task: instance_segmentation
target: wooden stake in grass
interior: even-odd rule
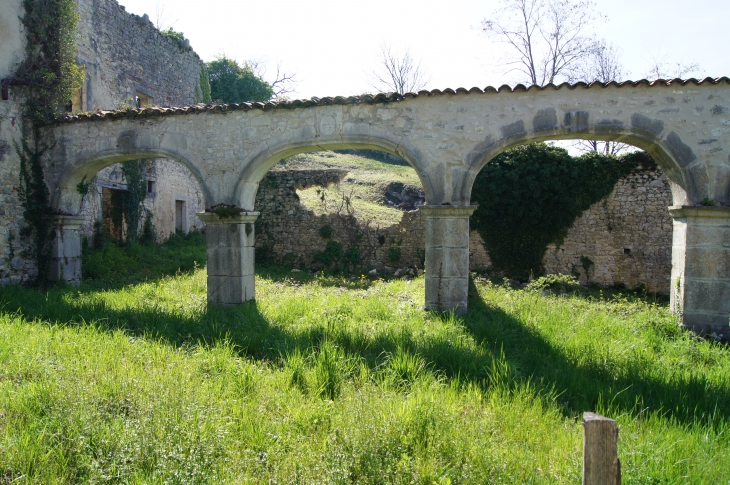
[[[620,462],[617,456],[617,450],[618,428],[615,421],[591,412],[587,412],[583,414],[584,437],[584,452],[583,485],[620,485],[621,481]]]

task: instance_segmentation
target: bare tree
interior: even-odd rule
[[[684,76],[700,71],[701,67],[697,62],[692,62],[688,64],[682,62],[668,61],[666,53],[664,56],[657,52],[657,55],[651,55],[651,66],[644,77],[651,79],[665,79],[684,78]]]
[[[600,39],[595,43],[593,52],[571,73],[570,82],[576,82],[581,81],[589,83],[596,82],[607,83],[613,81],[622,81],[626,74],[619,60],[619,50],[612,44]],[[619,142],[591,140],[577,140],[573,146],[583,151],[600,152],[606,154],[617,155],[634,149],[632,145]]]
[[[539,85],[554,83],[560,76],[569,79],[573,71],[596,50],[597,42],[594,35],[588,33],[588,27],[605,17],[595,11],[595,3],[590,0],[503,0],[503,7],[495,12],[493,19],[487,19],[482,22],[482,28],[484,32],[511,47],[515,54],[506,63],[512,70],[520,73],[526,81]]]
[[[283,71],[283,70],[279,61],[276,66],[276,73],[273,81],[267,81],[273,90],[274,93],[273,100],[280,101],[288,99],[287,94],[294,91],[294,85],[299,81],[296,77],[296,75]],[[257,77],[262,79],[266,79],[266,69],[264,63],[259,60],[249,60],[246,63]]]
[[[429,81],[425,74],[420,67],[420,63],[416,64],[408,51],[401,56],[394,54],[389,46],[381,45],[381,61],[380,68],[372,73],[373,78],[372,87],[378,91],[396,92],[402,95],[408,92],[415,92],[424,88]]]

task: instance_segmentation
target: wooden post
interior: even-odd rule
[[[583,414],[584,438],[584,452],[583,485],[620,485],[621,481],[620,461],[617,456],[617,450],[618,428],[615,421],[593,413],[587,412]]]

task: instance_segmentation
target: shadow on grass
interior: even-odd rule
[[[79,302],[75,295],[97,291],[93,289],[60,288],[45,292],[9,286],[0,290],[1,311],[9,313],[17,312],[30,320],[40,320],[69,326],[93,324],[106,331],[121,330],[131,335],[157,340],[173,346],[210,345],[225,342],[232,344],[239,354],[262,360],[276,361],[288,351],[298,349],[306,354],[312,352],[325,340],[331,340],[349,354],[357,357],[374,369],[382,365],[386,356],[400,348],[422,357],[435,374],[484,387],[493,385],[493,363],[502,359],[509,365],[508,387],[529,381],[537,396],[555,396],[564,415],[571,417],[602,408],[640,418],[646,411],[657,412],[686,425],[721,421],[726,422],[730,416],[730,389],[712,384],[703,376],[667,382],[651,378],[638,359],[621,372],[612,371],[610,358],[605,362],[593,359],[581,366],[545,338],[499,308],[487,304],[472,287],[468,313],[464,317],[434,316],[438,318],[452,318],[478,343],[477,347],[460,345],[448,338],[423,339],[407,331],[370,337],[356,332],[339,332],[323,315],[321,324],[312,326],[305,332],[293,333],[267,319],[253,302],[229,309],[210,307],[186,314],[156,307],[128,309],[111,309],[101,298],[95,302]]]
[[[708,382],[706,377],[693,375],[690,379],[665,381],[647,376],[649,370],[642,367],[648,364],[637,358],[621,372],[612,371],[612,361],[610,357],[603,362],[596,358],[583,365],[570,358],[558,347],[517,319],[498,308],[487,304],[478,294],[472,284],[469,302],[469,311],[463,320],[464,327],[481,346],[490,345],[503,351],[506,360],[522,379],[529,379],[533,386],[547,395],[554,392],[564,414],[574,416],[586,411],[594,411],[600,408],[618,414],[624,413],[639,419],[645,412],[656,412],[682,423],[690,425],[728,420],[730,416],[730,389]]]

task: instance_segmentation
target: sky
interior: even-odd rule
[[[492,16],[500,3],[496,0],[454,0],[448,1],[416,0],[280,0],[276,2],[228,0],[117,0],[130,12],[140,15],[147,13],[153,22],[183,33],[205,62],[224,54],[242,63],[248,60],[258,61],[265,69],[263,77],[272,82],[278,65],[297,80],[288,96],[292,99],[357,94],[380,91],[372,83],[372,72],[379,68],[381,46],[387,45],[395,52],[409,52],[428,77],[427,89],[466,88],[517,84],[521,79],[504,64],[509,52],[504,45],[486,36],[480,27],[482,21]],[[730,0],[596,0],[596,10],[608,18],[592,27],[591,32],[613,44],[618,49],[627,80],[645,78],[656,59],[671,63],[698,64],[700,69],[691,73],[692,77],[730,77],[730,59],[726,40],[727,24],[730,19]]]

